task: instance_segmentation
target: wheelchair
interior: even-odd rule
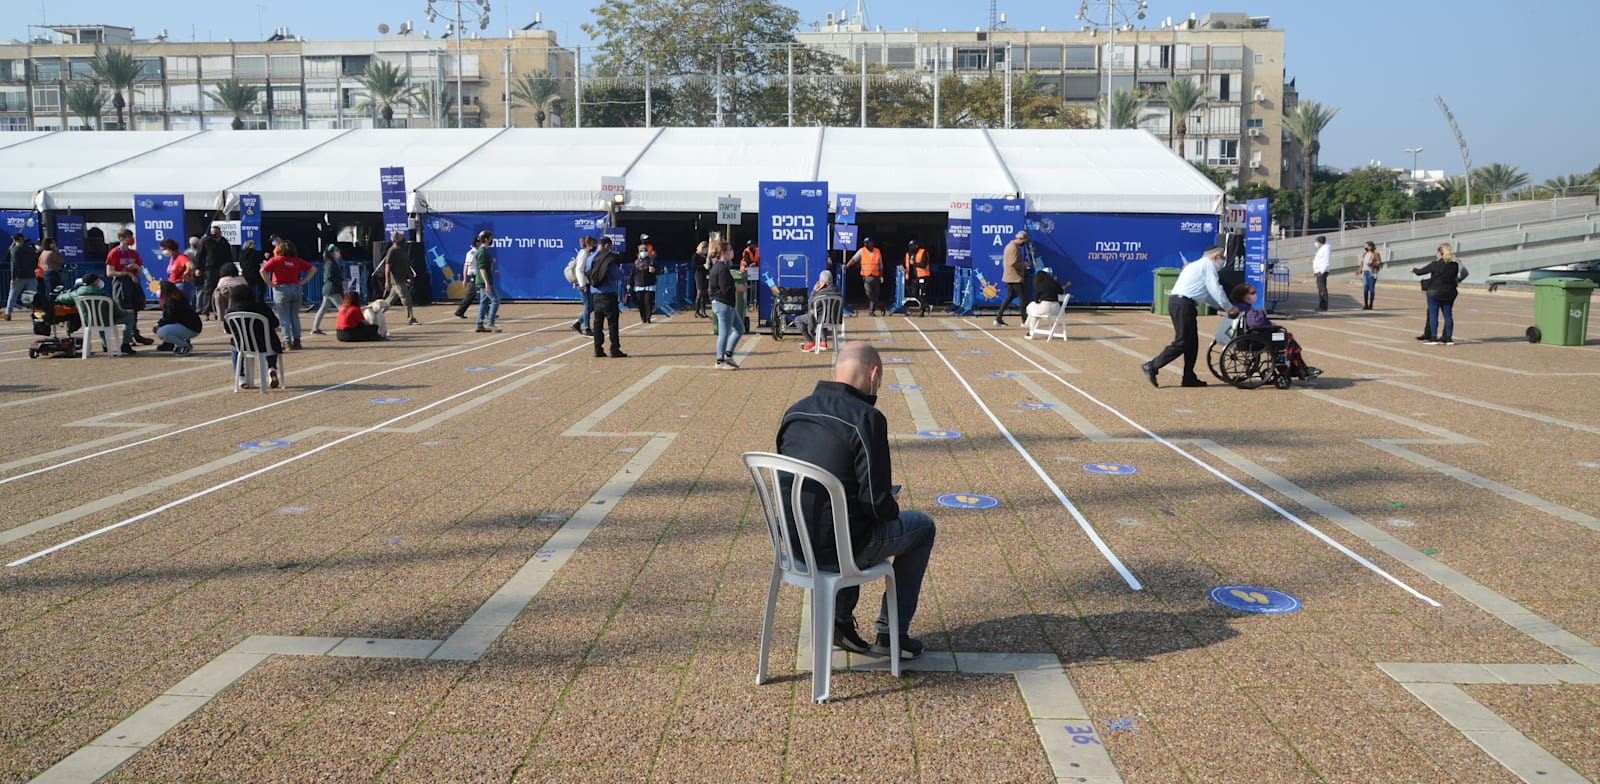
[[[1244,329],[1242,316],[1236,319],[1223,319],[1207,352],[1208,367],[1216,378],[1240,389],[1255,389],[1268,383],[1279,389],[1290,389],[1293,377],[1287,358],[1287,331],[1279,327],[1257,330]]]

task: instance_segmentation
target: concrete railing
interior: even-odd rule
[[[1360,249],[1367,240],[1379,245],[1417,239],[1433,241],[1435,245],[1456,234],[1481,230],[1489,230],[1568,217],[1589,215],[1599,209],[1595,197],[1585,196],[1538,201],[1489,205],[1483,208],[1475,207],[1469,212],[1460,207],[1447,216],[1367,228],[1350,228],[1343,231],[1331,230],[1302,237],[1273,240],[1270,245],[1272,257],[1289,260],[1308,258],[1315,252],[1315,235],[1327,236],[1336,254],[1343,249]]]

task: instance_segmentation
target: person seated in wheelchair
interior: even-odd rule
[[[1304,360],[1302,349],[1290,331],[1268,319],[1264,311],[1255,308],[1258,293],[1250,283],[1241,283],[1233,288],[1230,293],[1230,301],[1240,309],[1245,329],[1249,331],[1268,333],[1281,329],[1285,336],[1284,360],[1291,378],[1311,379],[1321,375],[1323,370],[1308,365]]]
[[[801,351],[812,351],[818,338],[816,320],[809,306],[806,312],[796,317],[792,323],[793,327],[806,336]],[[809,295],[813,301],[820,296],[841,296],[839,291],[833,282],[833,272],[824,269],[819,275],[818,281],[813,287]]]

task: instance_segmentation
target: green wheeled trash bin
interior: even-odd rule
[[[1535,293],[1535,326],[1528,329],[1526,335],[1528,341],[1554,345],[1572,346],[1585,344],[1591,292],[1597,287],[1593,281],[1579,278],[1543,278],[1533,281]]]
[[[1154,289],[1152,307],[1152,312],[1157,315],[1169,315],[1169,306],[1168,301],[1173,287],[1181,271],[1179,268],[1161,267],[1153,270],[1154,276]]]

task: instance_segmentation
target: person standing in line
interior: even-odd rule
[[[344,301],[345,277],[342,261],[342,253],[336,244],[330,243],[325,250],[322,268],[322,280],[323,284],[321,301],[314,317],[312,335],[325,335],[320,326],[327,311],[333,307],[336,321],[338,317],[338,310]]]
[[[603,349],[605,337],[609,329],[610,357],[625,358],[629,356],[621,350],[619,335],[620,306],[618,292],[619,287],[626,279],[621,258],[612,249],[613,242],[609,236],[602,236],[598,242],[598,248],[591,256],[586,274],[593,305],[591,330],[593,337],[594,356],[598,358],[608,356]]]
[[[222,266],[236,261],[231,244],[222,235],[220,226],[212,224],[205,238],[198,241],[198,250],[190,254],[190,260],[196,265],[196,276],[200,283],[199,305],[202,315],[212,315],[214,293]]]
[[[572,324],[573,331],[581,335],[589,335],[589,321],[592,314],[593,304],[586,278],[589,261],[596,248],[596,243],[592,237],[586,235],[579,238],[579,249],[566,268],[566,277],[578,292],[582,303],[582,310],[579,317]]]
[[[128,327],[132,342],[149,346],[154,340],[141,334],[137,326],[138,313],[144,309],[146,303],[144,270],[141,257],[134,247],[135,241],[134,232],[127,228],[120,228],[117,233],[119,243],[108,252],[106,263],[106,272],[112,297],[129,316]]]
[[[57,289],[65,286],[64,272],[65,262],[64,257],[57,249],[57,244],[55,238],[45,238],[40,245],[39,260],[38,267],[42,274],[43,285],[45,293],[53,292]]]
[[[1154,387],[1159,387],[1158,370],[1180,356],[1184,359],[1182,387],[1204,387],[1208,384],[1196,376],[1194,370],[1198,352],[1197,309],[1205,301],[1232,316],[1237,316],[1239,310],[1230,304],[1222,289],[1218,272],[1224,261],[1222,249],[1213,245],[1203,253],[1201,258],[1184,266],[1173,285],[1169,299],[1169,313],[1175,333],[1175,339],[1153,359],[1141,365],[1140,369]]]
[[[164,341],[157,347],[156,351],[170,351],[179,357],[192,353],[192,340],[202,332],[202,322],[187,296],[178,286],[170,281],[161,281],[159,299],[162,314],[154,332]]]
[[[192,255],[179,252],[179,248],[176,241],[169,237],[158,242],[158,247],[167,260],[168,281],[176,286],[191,303],[195,302],[197,267]],[[194,245],[198,245],[198,238],[194,238]]]
[[[710,263],[708,256],[708,245],[707,241],[701,241],[697,246],[691,261],[691,272],[695,289],[695,318],[709,318],[707,311],[709,304],[707,289]]]
[[[721,370],[737,370],[740,366],[734,361],[733,352],[743,332],[743,315],[736,311],[737,288],[721,243],[713,240],[708,247],[709,257],[713,260],[708,275],[708,294],[714,316],[717,321],[716,355],[715,368]]]
[[[1429,275],[1428,279],[1421,283],[1427,297],[1427,312],[1424,333],[1416,338],[1430,345],[1453,346],[1453,304],[1458,294],[1458,285],[1466,276],[1459,262],[1455,260],[1450,243],[1444,243],[1437,247],[1435,260],[1422,267],[1411,269],[1416,276]],[[1441,313],[1443,317],[1442,332],[1438,332]]]
[[[1329,297],[1327,282],[1331,266],[1331,249],[1327,244],[1326,236],[1317,236],[1316,241],[1317,248],[1311,262],[1312,269],[1317,287],[1318,299],[1317,311],[1327,311],[1329,307]]]
[[[502,332],[496,325],[500,300],[497,276],[497,261],[492,252],[494,237],[492,230],[485,229],[478,234],[478,247],[474,254],[474,271],[478,286],[480,299],[475,331],[479,333]]]
[[[1016,301],[1020,312],[1024,308],[1025,296],[1023,282],[1031,263],[1027,257],[1026,248],[1029,236],[1026,231],[1018,231],[1011,242],[1004,247],[1002,258],[1002,281],[1006,287],[1006,293],[994,320],[995,326],[1006,326],[1003,318],[1006,308],[1012,301]]]
[[[794,403],[783,415],[776,440],[777,453],[819,466],[837,478],[845,491],[850,542],[856,564],[860,569],[888,560],[894,570],[901,659],[916,659],[923,653],[924,644],[908,634],[919,605],[920,592],[936,537],[936,525],[927,513],[900,508],[895,497],[886,416],[875,407],[884,371],[879,353],[865,340],[845,343],[837,357],[832,381],[819,381],[811,395]],[[876,620],[876,642],[869,647],[856,631],[854,612],[859,600],[858,586],[839,590],[834,615],[834,646],[856,653],[891,654],[887,591]],[[800,514],[812,522],[809,530],[812,552],[822,570],[839,568],[830,495],[813,482],[800,487]]]
[[[883,268],[881,253],[872,237],[864,237],[861,242],[861,246],[846,264],[846,268],[859,265],[861,278],[869,306],[869,317],[876,315],[880,307],[887,316],[888,308],[882,305],[881,298]]]
[[[1367,241],[1365,245],[1357,271],[1357,275],[1361,280],[1363,288],[1363,310],[1372,310],[1374,305],[1376,282],[1383,263],[1381,256],[1376,249],[1373,242]]]
[[[632,273],[632,282],[635,295],[635,303],[638,309],[641,323],[650,325],[654,312],[659,268],[656,261],[652,246],[641,244]]]
[[[925,317],[930,309],[931,264],[927,250],[920,247],[916,240],[911,240],[908,244],[905,265],[905,276],[908,294],[916,298],[920,306],[919,317]],[[909,309],[906,315],[910,315]]]
[[[408,323],[414,325],[419,323],[414,316],[412,297],[412,286],[415,276],[410,256],[406,246],[404,232],[395,232],[391,239],[391,243],[384,256],[382,263],[385,268],[388,291],[387,300],[391,306],[402,302],[406,308]]]
[[[465,282],[467,288],[454,313],[455,317],[466,319],[466,312],[471,305],[479,301],[479,293],[475,271],[475,261],[480,242],[475,235],[463,265],[462,278]]]
[[[302,350],[300,316],[304,284],[316,270],[309,262],[297,257],[295,245],[290,240],[280,240],[276,247],[276,254],[262,265],[261,272],[272,282],[272,290],[279,321],[290,350]]]
[[[244,279],[258,302],[267,302],[268,288],[264,278],[261,273],[261,266],[264,260],[262,251],[258,249],[254,240],[246,240],[242,245],[237,264],[237,269],[240,277]],[[220,312],[217,317],[221,317]]]
[[[34,291],[37,285],[36,272],[38,268],[38,255],[21,232],[13,234],[11,246],[8,251],[8,264],[11,274],[11,285],[4,312],[4,320],[11,321],[13,311],[21,306],[21,295],[25,292]]]

